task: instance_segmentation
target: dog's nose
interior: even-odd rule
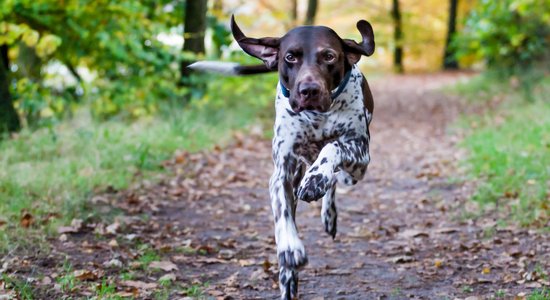
[[[320,87],[317,83],[307,82],[306,83],[302,83],[299,88],[299,92],[305,99],[314,98],[318,96],[320,92]]]

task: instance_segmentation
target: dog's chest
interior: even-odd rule
[[[368,122],[363,102],[362,88],[361,83],[363,79],[362,74],[357,70],[351,74],[350,80],[346,87],[340,95],[333,100],[333,103],[329,111],[323,113],[312,111],[304,111],[300,113],[296,113],[292,111],[287,97],[282,96],[279,89],[276,101],[276,120],[274,128],[275,132],[275,139],[280,140],[292,140],[292,151],[296,156],[300,157],[309,162],[314,161],[323,147],[327,144],[336,140],[343,141],[357,137],[357,136],[366,134]]]

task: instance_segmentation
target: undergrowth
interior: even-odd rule
[[[162,114],[146,117],[131,123],[113,120],[102,122],[93,119],[88,110],[82,109],[72,118],[49,128],[43,128],[36,131],[24,130],[12,138],[0,142],[0,254],[18,250],[30,249],[37,251],[48,243],[40,243],[46,239],[44,232],[54,232],[58,225],[68,223],[73,218],[82,217],[91,212],[85,204],[93,194],[107,190],[121,190],[134,181],[162,171],[161,163],[172,156],[176,150],[196,151],[229,141],[231,130],[242,129],[257,121],[259,116],[271,106],[272,97],[271,92],[276,83],[274,75],[264,75],[260,81],[256,78],[213,78],[209,84],[206,96],[184,107],[175,105],[166,108]]]
[[[550,101],[547,95],[550,93],[550,80],[547,76],[539,77],[527,88],[519,86],[523,80],[517,77],[529,78],[533,73],[528,73],[503,80],[501,76],[489,73],[480,76],[465,84],[457,87],[458,92],[471,100],[473,105],[484,107],[482,114],[465,118],[462,122],[468,133],[462,144],[469,152],[467,163],[472,179],[478,182],[477,190],[472,198],[481,204],[484,209],[496,211],[500,219],[518,222],[523,225],[527,225],[544,227],[550,217]]]

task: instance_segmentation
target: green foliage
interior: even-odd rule
[[[30,238],[34,229],[41,233],[42,225],[27,229],[19,228],[19,218],[23,212],[29,212],[37,220],[47,219],[52,230],[60,223],[65,223],[76,217],[86,218],[86,201],[92,192],[102,191],[108,188],[122,189],[137,178],[136,174],[146,175],[162,170],[161,163],[179,149],[195,151],[227,142],[229,131],[247,126],[256,121],[260,111],[271,111],[267,108],[272,100],[272,90],[276,83],[276,74],[258,80],[254,77],[234,78],[217,77],[212,79],[205,98],[197,100],[184,109],[177,105],[172,106],[168,103],[162,107],[158,115],[153,117],[143,117],[129,124],[125,121],[115,120],[100,122],[91,117],[88,109],[80,109],[69,119],[35,131],[23,130],[17,137],[0,143],[0,217],[7,219],[9,225],[0,226],[0,252],[24,245]],[[37,234],[37,243],[44,238],[44,234]],[[46,217],[51,215],[60,216],[57,220]],[[22,230],[26,230],[25,234],[20,234]]]
[[[0,284],[3,283],[7,286],[4,286],[9,290],[13,290],[18,298],[16,299],[28,300],[35,299],[34,295],[34,291],[32,285],[28,281],[9,276],[5,274],[1,274],[0,280]],[[9,293],[8,296],[9,298]]]
[[[118,297],[117,295],[113,295],[116,293],[116,285],[112,283],[107,282],[107,280],[103,279],[101,284],[97,288],[97,299],[122,299],[122,297]]]
[[[148,245],[144,245],[142,246],[144,253],[139,257],[138,262],[139,262],[141,267],[145,270],[147,270],[150,263],[155,261],[159,261],[161,258],[154,250],[150,249],[148,249]]]
[[[550,299],[550,289],[549,289],[545,287],[544,288],[533,291],[527,298],[527,300],[545,300]]]
[[[15,83],[12,94],[15,99],[20,99],[16,103],[16,107],[26,124],[32,128],[41,127],[49,127],[57,121],[69,115],[73,110],[76,100],[75,95],[68,90],[65,90],[53,93],[41,84],[28,78],[22,78]]]
[[[521,93],[509,87],[507,82],[503,83],[497,81],[493,78],[484,77],[472,85],[475,94],[482,98],[499,99],[503,102],[497,110],[492,110],[482,117],[467,119],[468,126],[475,127],[462,143],[470,151],[468,162],[473,176],[482,179],[474,198],[481,203],[495,205],[507,216],[512,216],[523,224],[544,224],[550,215],[548,182],[550,182],[550,127],[550,103],[545,97],[550,91],[550,81],[547,79],[534,88],[535,101],[527,104]],[[491,93],[485,93],[481,86]]]
[[[193,284],[189,286],[184,289],[184,293],[189,297],[197,298],[201,298],[204,297],[204,288],[205,290],[208,286],[208,283],[203,283],[205,284]]]
[[[72,114],[81,103],[91,104],[94,116],[105,118],[123,113],[125,117],[137,117],[147,114],[155,113],[163,101],[175,102],[183,98],[187,91],[179,85],[179,62],[181,58],[181,48],[163,44],[157,37],[162,33],[177,32],[176,26],[181,23],[183,11],[172,1],[85,1],[71,0],[62,2],[45,0],[32,1],[24,0],[4,0],[0,9],[0,44],[9,44],[14,83],[12,87],[13,98],[23,120],[32,127],[39,127]],[[81,81],[83,76],[79,72],[89,73],[88,79],[83,82],[59,83],[65,81],[63,77],[51,78],[55,85],[49,84],[45,68],[53,64],[66,66],[77,81]],[[28,69],[36,70],[30,75]],[[72,76],[66,73],[64,77]]]
[[[547,0],[502,0],[498,1],[486,0],[481,0],[475,8],[466,19],[465,26],[453,43],[458,49],[459,56],[464,57],[471,56],[475,59],[483,59],[490,68],[505,68],[512,69],[529,67],[543,58],[548,53],[550,29],[550,13]]]
[[[76,282],[77,280],[73,272],[73,268],[71,264],[67,259],[63,264],[63,268],[64,274],[55,279],[60,286],[61,291],[67,293],[71,291],[75,288]]]

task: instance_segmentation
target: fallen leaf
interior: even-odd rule
[[[103,265],[106,267],[115,267],[119,268],[122,267],[122,262],[120,260],[116,259],[113,259],[109,261],[104,263]]]
[[[175,155],[175,163],[180,164],[184,163],[186,160],[188,153],[186,152],[181,152]]]
[[[390,261],[397,264],[402,263],[407,263],[415,261],[414,257],[410,256],[398,256],[390,259]]]
[[[157,280],[160,282],[164,282],[168,281],[172,282],[176,280],[176,275],[172,273],[169,273],[164,275]]]
[[[262,266],[265,272],[268,272],[270,268],[273,265],[268,261],[270,260],[265,259],[262,265]]]
[[[459,230],[458,228],[446,227],[442,228],[437,229],[437,232],[443,234],[448,234],[458,232]]]
[[[108,245],[113,248],[115,248],[119,246],[119,245],[116,239],[113,239],[109,241]]]
[[[34,222],[34,218],[30,213],[26,212],[24,212],[20,220],[20,225],[25,228],[29,228]]]
[[[143,289],[145,290],[149,289],[153,289],[157,288],[158,284],[154,283],[148,283],[140,281],[129,280],[125,280],[121,282],[122,287],[123,286],[132,287],[139,289]]]
[[[72,233],[77,233],[78,231],[79,230],[71,226],[61,226],[59,227],[58,227],[57,231],[59,234]]]
[[[524,287],[529,288],[541,288],[542,286],[542,284],[537,282],[529,282],[531,283],[526,283],[524,286]]]
[[[258,264],[255,260],[251,259],[242,259],[238,260],[240,266],[243,267],[253,266]]]
[[[176,265],[170,261],[154,261],[150,263],[149,266],[151,268],[161,269],[168,272],[174,270],[178,270],[178,269],[177,265]]]
[[[73,272],[74,277],[82,281],[94,280],[98,279],[98,274],[95,273],[89,270],[77,270]]]
[[[129,241],[131,241],[134,240],[137,236],[138,238],[137,234],[129,234],[124,237]]]
[[[115,295],[124,298],[132,297],[137,298],[139,295],[139,293],[137,288],[133,287],[128,291],[121,291],[116,293]]]
[[[52,283],[52,279],[48,276],[46,276],[41,280],[41,284],[44,285],[50,285]]]
[[[429,235],[427,232],[419,230],[413,229],[408,229],[398,234],[401,236],[405,238],[409,238],[424,237],[429,237]]]
[[[269,275],[261,268],[259,268],[253,272],[250,276],[250,280],[253,281],[265,280],[269,279]]]
[[[211,257],[200,257],[194,260],[197,262],[207,264],[216,264],[220,263],[222,264],[226,264],[229,262],[227,261],[222,259]]]
[[[235,251],[228,249],[223,249],[219,251],[218,256],[220,258],[228,260],[234,257],[235,255]]]
[[[70,226],[77,229],[78,230],[80,230],[83,226],[83,220],[79,219],[73,219],[71,222]]]
[[[225,280],[225,285],[227,285],[229,287],[239,287],[238,278],[239,273],[238,271],[236,272],[227,278]]]
[[[114,222],[114,223],[110,225],[105,228],[106,229],[106,233],[111,234],[116,234],[120,227],[120,224],[118,222]]]

